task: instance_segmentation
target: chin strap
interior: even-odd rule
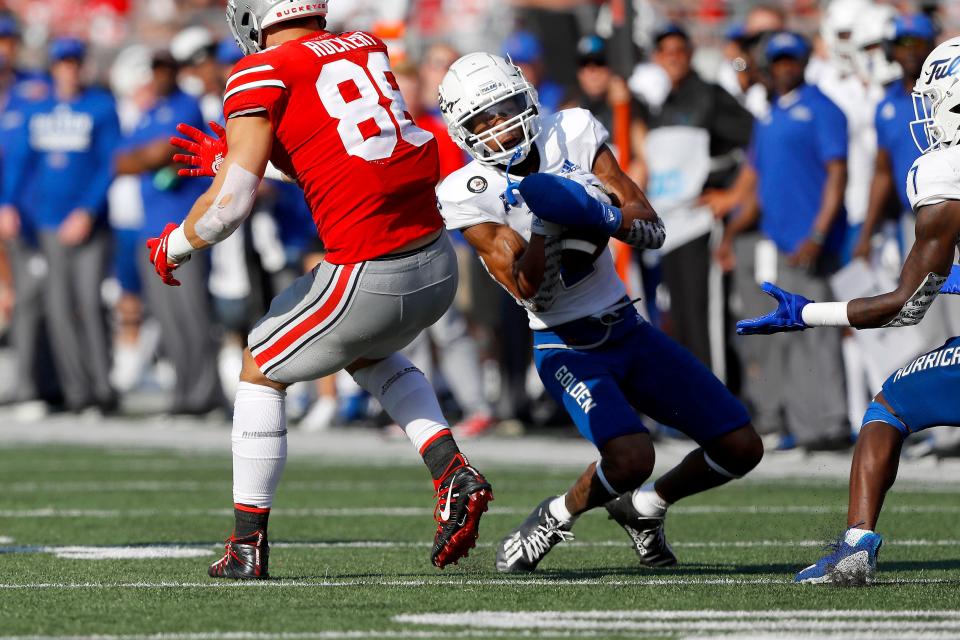
[[[507,184],[504,195],[507,202],[510,206],[518,206],[519,200],[514,193],[519,189],[520,183],[516,181],[511,180],[510,175],[510,171],[514,163],[517,162],[522,154],[522,148],[518,147],[514,153],[506,166],[505,173]]]

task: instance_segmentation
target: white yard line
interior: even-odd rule
[[[101,554],[105,557],[126,557],[131,559],[157,557],[197,557],[208,554],[223,547],[220,543],[212,543],[208,546],[160,545],[74,545],[66,546],[44,545],[24,545],[0,547],[0,554],[25,553],[52,553],[62,557],[95,559]],[[334,542],[271,542],[272,549],[349,549],[353,550],[370,549],[413,549],[430,548],[434,545],[428,541],[338,541]],[[816,548],[825,547],[826,543],[821,540],[753,540],[715,541],[675,541],[670,544],[678,548],[758,548],[791,547]],[[629,542],[625,539],[590,541],[572,541],[559,546],[560,550],[592,548],[628,548]],[[921,539],[895,540],[887,542],[892,545],[914,547],[960,547],[960,540],[954,539],[935,540]],[[477,548],[495,548],[498,543],[482,542],[477,544]],[[0,544],[9,544],[13,542],[12,538],[0,538]]]
[[[341,631],[296,632],[216,632],[172,633],[133,635],[81,635],[59,636],[34,635],[26,636],[0,636],[0,640],[203,640],[360,640],[369,638],[374,639],[420,639],[451,638],[448,631],[386,630],[345,630]],[[500,637],[509,638],[526,637],[549,638],[573,638],[595,636],[599,633],[576,631],[548,631],[541,633],[522,633],[518,636],[518,631],[506,631],[486,630],[478,631],[466,629],[458,632],[457,637]]]
[[[620,611],[608,612],[586,611],[473,611],[399,615],[393,617],[393,622],[427,626],[453,627],[461,629],[573,630],[676,634],[680,632],[721,633],[745,632],[800,633],[820,632],[831,633],[853,632],[859,638],[874,632],[960,633],[960,611],[882,611],[870,610],[848,611],[702,611]]]
[[[38,509],[12,509],[0,510],[0,518],[17,519],[44,518],[109,518],[148,517],[168,515],[209,516],[233,515],[232,509],[187,509],[183,510],[163,509],[75,509],[42,508]],[[271,512],[278,517],[307,517],[311,518],[328,517],[410,517],[433,516],[433,509],[424,507],[362,507],[358,508],[311,508],[293,509],[277,508]],[[846,506],[718,506],[704,505],[687,507],[681,506],[673,507],[669,512],[674,515],[729,514],[746,515],[812,514],[846,513]],[[948,505],[922,505],[918,506],[896,505],[884,508],[884,513],[915,514],[960,514],[960,507]],[[528,508],[512,508],[492,507],[490,513],[502,515],[528,515]]]
[[[581,587],[668,586],[672,585],[701,586],[782,585],[793,584],[789,578],[643,578],[628,580],[527,578],[451,579],[432,579],[402,580],[376,579],[338,580],[281,580],[226,582],[215,581],[193,582],[98,582],[76,583],[61,582],[35,583],[0,583],[0,590],[85,590],[118,589],[246,589],[324,588],[385,587],[408,588],[446,586]],[[918,578],[914,579],[878,579],[876,584],[891,585],[940,584],[955,585],[960,584],[960,580]]]

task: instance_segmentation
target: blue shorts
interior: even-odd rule
[[[953,337],[946,341],[942,346],[916,358],[890,376],[883,385],[882,395],[893,411],[893,416],[878,403],[873,403],[864,418],[863,425],[875,420],[890,424],[905,434],[919,431],[935,426],[960,426],[960,337]]]
[[[534,333],[535,363],[541,378],[552,397],[566,408],[582,435],[600,449],[613,438],[647,431],[640,418],[638,411],[663,424],[683,432],[698,443],[703,444],[748,424],[750,419],[744,407],[711,372],[686,350],[643,320],[631,305],[601,319],[586,318]]]

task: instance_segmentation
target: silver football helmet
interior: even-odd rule
[[[471,53],[453,63],[443,80],[439,90],[440,110],[452,139],[478,161],[484,165],[506,164],[509,160],[522,161],[528,154],[541,130],[540,111],[536,89],[526,80],[518,67],[501,57],[485,53]],[[516,138],[516,144],[503,145],[503,136]]]
[[[241,50],[247,55],[261,51],[265,48],[264,29],[284,21],[313,16],[326,16],[328,1],[322,0],[227,0],[226,17],[231,31]]]
[[[923,65],[920,76],[917,80],[912,93],[915,113],[915,117],[910,126],[916,144],[922,153],[954,145],[960,143],[960,37],[954,37],[940,44],[929,55]]]

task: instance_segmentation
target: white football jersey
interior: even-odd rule
[[[526,205],[509,206],[503,196],[508,181],[502,170],[496,167],[488,167],[474,161],[445,178],[437,190],[442,215],[448,230],[463,229],[482,223],[507,224],[526,240],[530,239],[532,215]],[[591,172],[595,158],[609,137],[607,130],[589,111],[577,108],[562,111],[542,119],[543,130],[535,143],[540,155],[540,172],[567,176]],[[537,330],[555,326],[598,313],[614,305],[626,296],[626,289],[616,273],[611,253],[607,250],[598,257],[590,274],[572,283],[561,283],[561,290],[550,310],[535,313],[528,310],[531,329]],[[522,177],[514,176],[518,182]]]
[[[912,207],[915,212],[921,207],[951,200],[960,200],[960,147],[953,146],[926,153],[917,158],[907,175],[906,191]]]

